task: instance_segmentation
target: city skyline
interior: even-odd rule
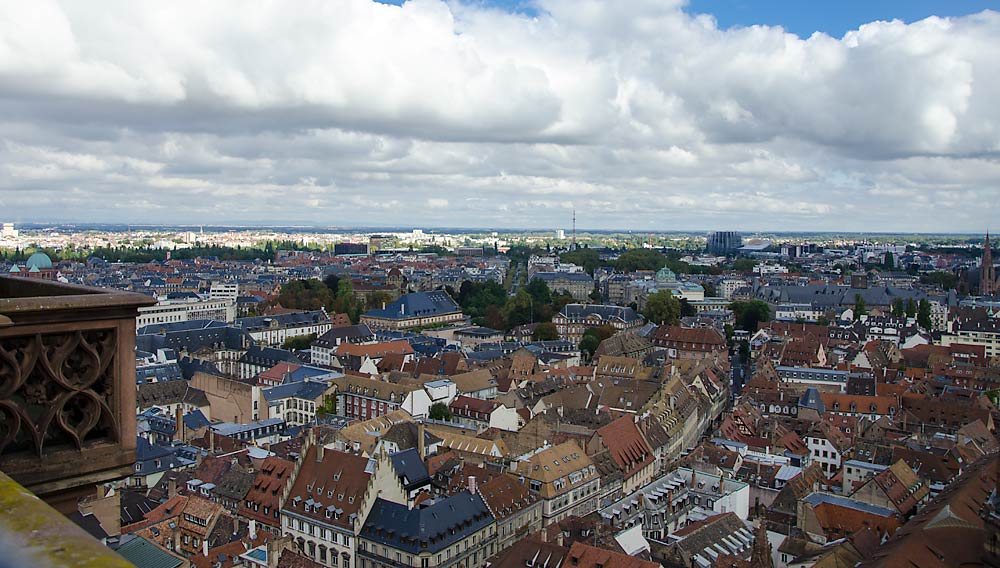
[[[53,1],[11,6],[0,27],[2,96],[0,110],[0,208],[10,221],[352,225],[473,227],[516,229],[565,228],[572,209],[593,214],[590,229],[660,230],[984,232],[1000,200],[1000,111],[990,102],[1000,98],[1000,82],[992,70],[1000,55],[1000,14],[974,2],[932,10],[928,4],[882,3],[872,10],[851,3],[828,28],[809,34],[819,16],[765,2],[727,7],[711,2],[600,3],[536,2],[445,3],[429,0],[393,5],[355,1],[302,3],[295,13],[258,5],[175,3],[152,11],[130,2],[95,11]],[[868,17],[901,18],[849,27]]]

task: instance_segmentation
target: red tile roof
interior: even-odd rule
[[[284,509],[315,520],[319,522],[353,530],[350,516],[359,512],[363,498],[367,490],[370,476],[365,470],[368,463],[367,458],[333,450],[325,450],[322,461],[317,461],[317,446],[310,447],[303,459],[298,476],[284,504]],[[339,516],[326,517],[326,508],[331,505],[342,511]],[[307,508],[306,502],[318,502],[319,506]]]
[[[414,350],[408,342],[400,340],[371,344],[367,344],[361,345],[349,343],[342,343],[337,348],[335,352],[336,356],[350,356],[376,358],[382,357],[390,353],[403,354],[413,354]]]
[[[626,554],[600,548],[578,542],[574,542],[570,549],[564,566],[575,568],[660,568],[660,564],[630,556]]]
[[[626,415],[597,430],[597,433],[615,461],[622,470],[627,478],[653,461],[654,457],[651,449],[636,425],[633,416]]]
[[[279,509],[282,491],[294,467],[292,462],[276,456],[272,456],[265,459],[255,477],[250,489],[241,505],[239,515],[276,527],[280,525],[280,520],[276,515]],[[252,506],[247,506],[248,501]]]

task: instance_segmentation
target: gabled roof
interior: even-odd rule
[[[505,519],[538,502],[540,498],[535,494],[530,492],[526,485],[510,474],[504,473],[480,485],[478,491],[495,517],[499,520]]]
[[[283,489],[294,466],[292,462],[276,456],[270,456],[264,460],[256,474],[245,496],[240,505],[239,514],[249,518],[254,518],[259,522],[276,526],[279,520],[274,518],[273,514],[278,508]],[[256,509],[248,506],[247,502],[258,505]]]
[[[471,397],[463,395],[459,395],[450,403],[449,407],[452,413],[462,416],[469,417],[476,417],[481,414],[487,421],[491,413],[501,405],[494,401],[490,401]]]
[[[576,541],[572,545],[566,556],[566,562],[563,566],[577,568],[660,568],[659,564],[619,552],[589,545]]]
[[[318,522],[353,530],[353,518],[361,509],[362,500],[368,488],[370,476],[367,470],[368,462],[367,458],[333,450],[324,450],[323,460],[317,461],[317,445],[312,445],[303,457],[298,476],[284,503],[283,510],[312,519]],[[328,519],[325,513],[331,510],[331,515]]]
[[[929,568],[980,565],[983,559],[985,533],[981,512],[985,504],[991,515],[996,515],[996,505],[991,498],[997,486],[997,464],[998,458],[994,456],[977,463],[927,505],[898,531],[869,558],[860,565],[866,568],[877,567],[918,566]]]
[[[616,463],[623,472],[626,478],[653,461],[654,457],[651,449],[636,425],[633,416],[626,415],[597,430],[598,435]]]
[[[465,393],[476,392],[482,390],[486,390],[497,385],[493,376],[488,369],[479,369],[477,370],[451,376],[450,378],[455,384],[459,393]]]
[[[404,481],[404,487],[408,490],[429,483],[430,479],[426,466],[419,455],[417,449],[412,448],[397,452],[391,455],[390,459],[398,477]]]

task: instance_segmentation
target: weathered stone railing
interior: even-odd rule
[[[0,470],[62,512],[74,511],[77,498],[91,492],[95,484],[129,475],[134,466],[136,438],[135,409],[135,320],[139,307],[156,303],[152,298],[136,294],[76,286],[36,279],[0,277]]]
[[[68,568],[73,567],[134,568],[132,564],[111,550],[0,471],[0,567]]]

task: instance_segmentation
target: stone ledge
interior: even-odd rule
[[[98,567],[117,568],[135,568],[133,565],[103,545],[39,498],[0,471],[0,548],[3,552],[0,562],[0,566],[30,566],[40,568]]]

